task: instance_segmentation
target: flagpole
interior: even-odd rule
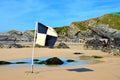
[[[34,39],[32,52],[32,59],[31,70],[32,74],[34,71],[34,59],[35,47],[35,42],[37,30],[37,22],[36,22],[34,35]]]

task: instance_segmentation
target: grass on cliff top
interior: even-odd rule
[[[105,15],[98,19],[100,20],[98,22],[97,25],[102,24],[108,24],[110,28],[120,30],[120,14],[107,14]],[[117,16],[116,17],[116,15],[117,15]],[[118,17],[118,15],[119,15],[119,16]]]
[[[80,22],[73,22],[71,23],[80,29],[80,30],[85,31],[87,30],[87,28],[83,26]]]
[[[65,33],[69,32],[68,31],[68,26],[63,26],[65,27],[54,28],[58,34]]]

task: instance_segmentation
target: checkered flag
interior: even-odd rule
[[[36,38],[37,36],[36,40],[36,44],[43,46],[47,46],[51,47],[54,46],[55,43],[57,39],[57,34],[55,30],[53,28],[49,27],[48,27],[40,23],[37,23],[37,34]]]

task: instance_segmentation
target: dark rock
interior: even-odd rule
[[[11,62],[4,61],[0,61],[0,65],[12,64]]]
[[[73,54],[82,54],[84,53],[76,52]]]
[[[19,44],[10,44],[8,48],[23,48],[23,46]]]
[[[39,59],[35,59],[32,61],[36,61],[34,62],[39,61]]]
[[[34,64],[45,64],[47,62],[45,61],[35,61]]]
[[[75,60],[68,59],[67,62],[75,62]]]
[[[106,41],[102,41],[99,39],[94,39],[86,41],[85,45],[84,46],[84,47],[90,49],[88,48],[93,49],[102,50],[103,52],[107,52],[113,55],[115,54],[116,55],[120,55],[120,38],[116,38],[112,39],[108,39],[106,43]]]
[[[0,48],[3,48],[5,46],[2,44],[0,44]]]
[[[70,48],[64,43],[59,43],[57,47],[58,48]]]
[[[17,62],[14,64],[26,64],[28,62]]]
[[[38,44],[36,44],[35,47],[38,48],[46,48],[48,46],[42,46]]]
[[[102,56],[98,56],[95,55],[91,56],[91,58],[104,58]]]
[[[87,48],[90,48],[98,50],[99,49],[103,46],[103,42],[98,39],[94,39],[86,41],[84,46]]]
[[[63,61],[56,57],[52,57],[54,58],[50,58],[45,61],[46,65],[60,65],[64,63]]]

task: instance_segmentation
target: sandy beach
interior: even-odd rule
[[[35,48],[35,53],[34,57],[37,58],[55,57],[57,57],[69,59],[73,59],[78,60],[80,59],[79,56],[82,55],[90,56],[95,55],[104,57],[100,59],[99,60],[103,61],[100,63],[94,64],[90,64],[83,66],[79,66],[61,67],[35,67],[34,69],[34,73],[29,73],[30,70],[31,72],[31,66],[18,66],[8,67],[0,66],[0,80],[120,80],[120,57],[111,55],[111,54],[106,53],[99,50],[88,50],[84,49],[82,45],[69,45],[70,49],[59,49],[41,48]],[[31,58],[32,48],[21,48],[15,49],[17,48],[13,48],[9,49],[0,49],[0,60],[10,61],[11,60],[16,60],[28,58]],[[85,53],[83,54],[78,55],[72,54],[76,52]]]

